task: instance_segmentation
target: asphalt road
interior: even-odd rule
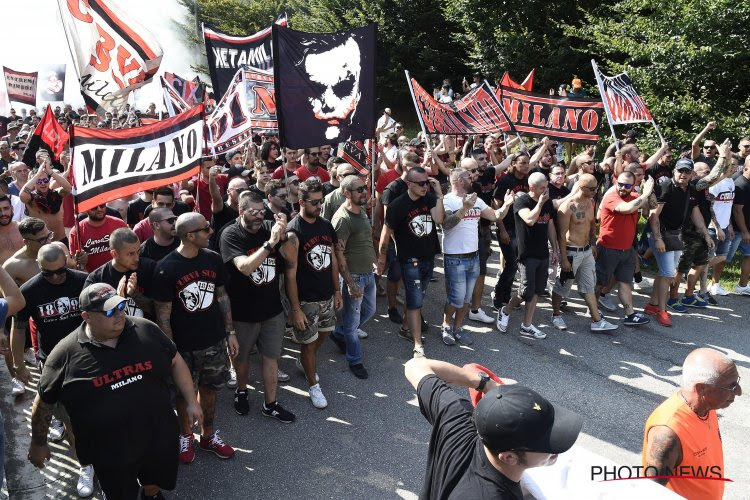
[[[295,423],[286,425],[260,415],[262,398],[257,355],[251,373],[251,413],[243,417],[234,413],[231,390],[220,391],[216,422],[224,439],[238,451],[232,460],[223,461],[198,449],[195,463],[181,467],[177,489],[166,497],[185,499],[230,498],[416,498],[423,480],[430,429],[416,407],[415,394],[403,376],[403,365],[411,356],[411,344],[397,337],[397,327],[385,315],[385,299],[379,299],[378,315],[363,328],[371,334],[363,343],[364,362],[371,375],[367,381],[354,378],[333,342],[326,344],[319,354],[319,374],[329,407],[319,411],[310,404],[303,376],[294,366],[295,345],[286,341],[281,367],[293,376],[279,393],[279,401],[298,416]],[[749,297],[730,296],[720,298],[721,305],[688,314],[675,314],[673,329],[653,323],[637,329],[622,326],[612,334],[591,334],[582,301],[576,297],[569,302],[575,312],[564,315],[570,329],[561,333],[551,328],[549,299],[542,300],[534,320],[548,335],[547,339],[534,341],[519,338],[520,311],[512,316],[508,335],[473,322],[468,327],[476,339],[472,347],[447,347],[440,342],[439,328],[444,290],[442,269],[436,269],[437,282],[430,283],[425,316],[431,325],[426,342],[426,355],[458,364],[478,362],[493,369],[497,373],[529,385],[548,398],[586,416],[583,432],[576,445],[621,464],[639,465],[644,423],[651,411],[678,387],[681,362],[694,347],[712,346],[728,354],[738,364],[742,378],[750,381]],[[732,406],[719,412],[727,476],[735,481],[726,486],[726,499],[748,498],[750,487],[750,455],[744,453],[750,424],[750,399],[740,396]],[[41,473],[23,464],[24,444],[17,442],[8,453],[19,457],[6,470],[11,487],[26,488],[13,498],[64,498],[75,495],[75,478],[63,446],[58,448],[51,468]],[[27,420],[32,395],[15,403],[16,421],[6,422],[6,434],[14,425],[16,434]],[[622,311],[605,314],[612,322],[622,316]],[[638,294],[635,306],[642,307],[647,297]],[[488,278],[486,304],[494,280]],[[4,415],[10,410],[6,397]]]

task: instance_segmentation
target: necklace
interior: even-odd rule
[[[684,402],[691,410],[700,420],[706,422],[710,426],[707,421],[709,416],[707,412],[705,416],[701,417],[688,401],[685,397],[681,391],[679,391],[679,393]]]

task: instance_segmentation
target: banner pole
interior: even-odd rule
[[[370,171],[371,183],[371,199],[375,200],[376,170],[376,156],[377,152],[376,145],[376,139],[372,139],[370,144],[371,156],[371,167]]]
[[[603,83],[599,71],[594,59],[592,59],[591,62],[594,72],[594,73],[600,93],[602,102],[607,118],[608,122],[615,145],[618,152],[620,151],[619,143],[614,130],[614,126],[609,107],[607,103]]]
[[[76,241],[79,251],[82,251],[81,238],[80,232],[81,234],[80,224],[78,219],[79,211],[77,197],[77,188],[74,165],[74,147],[75,125],[71,124],[69,128],[70,130],[69,135],[70,139],[70,176],[72,183],[72,190],[74,214],[74,223],[76,230]],[[76,267],[79,268],[78,262],[76,260]],[[75,259],[75,256],[71,256]]]
[[[428,149],[432,155],[432,147],[428,136],[426,131],[426,127],[424,123],[416,101],[416,99],[412,85],[410,76],[408,70],[405,70],[405,75],[407,80],[407,84],[410,91],[415,108],[420,124],[423,134],[425,137]]]
[[[657,134],[660,139],[661,143],[663,144],[665,141],[658,127],[652,117],[651,123],[653,126]]]

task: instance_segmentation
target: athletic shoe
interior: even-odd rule
[[[236,390],[234,398],[234,406],[235,410],[238,415],[246,415],[249,413],[248,390]]]
[[[684,306],[689,307],[700,308],[704,308],[708,307],[708,302],[699,297],[695,295],[689,296],[684,296],[679,302]]]
[[[608,311],[612,312],[617,310],[617,307],[612,298],[607,295],[600,295],[598,299],[598,303]]]
[[[451,327],[449,326],[443,325],[441,329],[442,339],[443,343],[448,346],[452,346],[456,344],[456,340],[451,333]]]
[[[729,295],[729,292],[722,287],[720,283],[716,283],[712,284],[709,290],[711,295],[716,296],[725,296]]]
[[[65,429],[63,423],[54,416],[51,420],[49,428],[48,437],[49,441],[54,442],[58,442],[62,441],[65,435]]]
[[[468,316],[470,320],[490,324],[494,322],[494,318],[488,315],[480,308],[475,312],[470,310],[469,314]]]
[[[38,367],[38,362],[36,358],[35,354],[32,348],[31,348],[24,350],[24,359],[25,363],[29,365],[34,367]]]
[[[194,439],[192,434],[185,435],[180,434],[179,440],[180,450],[179,455],[179,459],[180,463],[184,464],[188,464],[193,462],[195,458]]]
[[[499,331],[506,334],[507,330],[509,321],[509,315],[505,313],[505,308],[504,306],[499,309],[496,321],[496,325]]]
[[[326,399],[321,390],[319,383],[309,387],[309,393],[311,401],[314,407],[321,409],[326,408],[328,404]]]
[[[360,339],[363,339],[368,337],[369,335],[368,333],[358,328],[356,331],[357,334]]]
[[[708,292],[699,292],[697,295],[706,302],[711,305],[718,305],[718,301],[711,295],[711,293],[707,291]]]
[[[496,300],[496,295],[494,291],[494,290],[490,293],[492,304],[493,309],[498,310],[501,306],[502,305],[499,300]]]
[[[284,409],[278,402],[275,402],[269,407],[264,404],[262,409],[262,413],[264,416],[274,418],[278,420],[283,423],[290,423],[294,422],[296,418],[294,414]]]
[[[334,333],[332,332],[329,336],[329,337],[333,343],[334,342],[337,346],[339,350],[342,354],[346,354],[346,348],[347,348],[345,339],[339,337]]]
[[[743,287],[739,285],[736,285],[735,290],[736,293],[742,295],[750,295],[750,284]]]
[[[467,332],[462,329],[457,329],[459,330],[454,331],[453,335],[456,340],[462,345],[472,345],[474,341],[472,337]]]
[[[552,318],[552,322],[553,326],[559,330],[566,330],[567,328],[566,324],[562,316],[560,315],[553,315]]]
[[[681,303],[679,299],[670,297],[667,302],[667,307],[676,312],[683,313],[687,312],[687,307]]]
[[[421,316],[421,330],[422,334],[426,333],[429,329],[429,325],[427,321],[425,320],[423,316]]]
[[[672,325],[672,321],[668,312],[664,311],[659,311],[656,316],[656,320],[663,326],[667,327],[671,327]]]
[[[356,364],[350,364],[349,367],[350,371],[359,379],[367,379],[369,375],[362,363]]]
[[[618,328],[617,325],[611,323],[602,317],[599,322],[592,322],[590,325],[590,330],[593,332],[599,332],[615,330]]]
[[[295,360],[295,364],[302,374],[302,375],[306,377],[306,374],[303,366],[302,366],[300,358],[296,358]],[[316,383],[319,382],[319,377],[317,371],[315,375],[316,381]]]
[[[651,315],[657,315],[659,311],[658,305],[654,305],[649,303],[644,308],[644,314]]]
[[[635,313],[625,317],[623,320],[623,324],[627,326],[638,326],[646,324],[650,322],[650,319],[644,315],[640,313]]]
[[[402,326],[400,326],[398,334],[399,338],[401,338],[408,341],[413,341],[413,337],[409,329]]]
[[[236,372],[233,366],[231,366],[229,370],[230,374],[230,378],[228,382],[227,380],[226,386],[231,389],[233,389],[237,387],[237,381]]]
[[[93,482],[94,476],[94,470],[92,464],[79,469],[79,477],[77,483],[77,493],[80,498],[85,498],[91,496],[94,490],[94,486]]]
[[[532,338],[537,339],[544,339],[548,336],[543,332],[538,329],[532,324],[527,326],[522,324],[520,328],[520,335],[524,337]]]
[[[155,495],[151,496],[147,496],[143,490],[142,489],[140,499],[143,500],[166,500],[166,499],[161,491],[158,491]]]
[[[18,396],[24,394],[26,389],[24,384],[20,380],[16,378],[12,378],[11,383],[12,387],[11,392],[13,396]]]
[[[288,382],[291,378],[289,374],[280,369],[277,369],[277,378],[278,382]]]
[[[388,316],[391,322],[398,324],[404,323],[403,322],[403,318],[402,316],[395,307],[393,307],[388,309]]]
[[[212,452],[218,457],[222,459],[229,459],[234,455],[235,451],[232,447],[224,443],[219,435],[219,431],[215,430],[211,436],[207,437],[200,436],[199,447],[205,451]]]
[[[424,348],[423,346],[418,346],[413,349],[413,358],[424,358],[426,357],[425,353]]]

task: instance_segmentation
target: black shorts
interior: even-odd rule
[[[179,438],[176,434],[172,446],[164,446],[145,455],[142,461],[135,464],[116,467],[112,467],[107,464],[93,464],[94,470],[107,500],[134,500],[138,498],[139,489],[141,485],[155,485],[164,490],[173,490],[176,485],[178,468],[179,446]]]
[[[491,246],[492,239],[491,226],[482,227],[480,222],[478,243],[479,243],[478,253],[479,257],[479,274],[483,276],[487,276],[487,263],[492,253]]]
[[[597,245],[596,269],[597,285],[602,286],[606,286],[614,275],[617,282],[629,284],[632,283],[635,270],[635,251],[632,247],[625,250],[621,250],[602,247],[599,243]]]
[[[521,280],[518,290],[518,294],[524,301],[528,301],[535,295],[539,294],[546,289],[549,269],[549,258],[543,259],[528,257],[518,261]]]

